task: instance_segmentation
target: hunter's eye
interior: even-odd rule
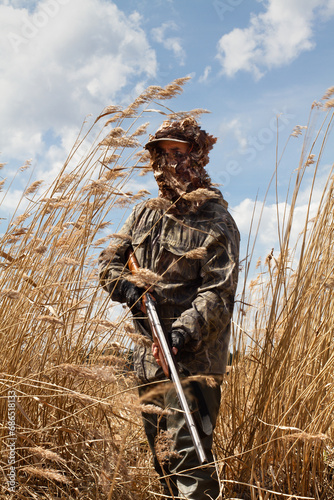
[[[162,150],[159,150],[159,154],[167,158],[169,158],[177,161],[182,159],[185,155],[185,154],[180,151],[176,150],[171,151],[167,152]]]
[[[175,159],[181,159],[184,155],[185,154],[180,151],[176,151],[174,152],[173,152]]]

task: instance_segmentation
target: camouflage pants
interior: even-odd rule
[[[211,465],[199,467],[197,455],[182,413],[177,396],[173,386],[169,383],[159,385],[157,391],[157,385],[149,385],[140,389],[139,393],[145,404],[154,404],[163,409],[170,408],[170,413],[162,417],[155,414],[143,413],[144,427],[153,456],[155,469],[158,473],[167,498],[177,498],[189,500],[219,499],[219,486],[215,466]],[[183,385],[186,396],[200,435],[201,440],[209,462],[213,461],[212,451],[213,432],[220,407],[220,387],[221,377],[216,386],[211,388],[204,379],[200,381],[183,381]],[[167,446],[166,441],[162,436],[167,436]]]

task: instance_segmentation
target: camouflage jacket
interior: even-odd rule
[[[149,208],[144,201],[135,207],[121,231],[125,235],[129,235],[131,239],[121,241],[114,256],[110,259],[107,252],[102,252],[100,259],[100,283],[110,294],[113,300],[121,300],[117,294],[117,282],[126,276],[126,251],[132,243],[140,267],[147,268],[163,276],[163,280],[154,289],[158,312],[167,333],[176,328],[185,331],[189,339],[180,353],[180,365],[190,374],[204,374],[221,375],[225,372],[230,334],[230,326],[238,275],[239,241],[239,232],[233,219],[227,210],[225,201],[221,195],[218,199],[209,199],[200,206],[196,212],[174,215]],[[135,347],[134,366],[139,378],[145,382],[159,378],[163,375],[151,352],[151,347]],[[134,317],[136,331],[151,338],[147,320]],[[206,249],[205,256],[196,259],[185,256],[188,252],[202,247]]]

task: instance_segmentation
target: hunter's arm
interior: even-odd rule
[[[207,256],[202,260],[201,267],[201,274],[202,280],[201,284],[198,288],[196,297],[192,303],[192,307],[183,312],[181,316],[173,323],[172,328],[183,331],[187,340],[187,349],[195,351],[200,348],[202,342],[208,340],[212,332],[224,331],[230,322],[233,308],[238,276],[239,256],[239,233],[235,226],[231,225],[230,227],[224,226],[218,239],[211,243],[207,251]]]
[[[132,228],[133,226],[134,214],[132,213],[123,226],[119,234],[124,237],[117,238],[105,249],[101,253],[99,257],[99,278],[100,284],[110,295],[113,301],[122,301],[121,290],[121,286],[129,272],[126,267],[127,261],[126,254],[131,245]]]

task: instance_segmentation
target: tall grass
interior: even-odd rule
[[[334,115],[328,113],[324,120],[315,141],[311,142],[311,149],[306,148],[310,138],[306,136],[289,206],[282,221],[278,221],[280,253],[275,259],[273,252],[267,256],[256,279],[251,282],[248,291],[244,288],[241,302],[235,322],[234,340],[235,362],[223,386],[223,402],[216,442],[219,457],[228,494],[232,490],[242,498],[334,498],[334,485],[332,474],[334,453],[333,440],[333,411],[334,407],[333,350],[333,295],[334,245],[333,224],[334,176],[331,168],[315,217],[311,220],[309,214],[318,169]],[[296,245],[293,224],[296,205],[306,171],[312,167],[314,173],[308,206],[305,210],[304,228]],[[320,142],[318,158],[314,155],[317,141]],[[250,263],[246,258],[246,272]]]
[[[81,132],[61,171],[47,191],[40,195],[41,186],[37,180],[26,188],[24,198],[30,200],[27,208],[13,219],[1,239],[0,309],[1,407],[1,498],[11,498],[159,499],[160,491],[141,424],[141,407],[136,394],[137,381],[129,363],[131,342],[139,341],[133,332],[127,309],[120,315],[113,313],[113,305],[98,285],[96,260],[101,248],[107,246],[113,234],[111,224],[115,210],[139,201],[147,192],[129,193],[127,187],[130,180],[147,171],[147,155],[140,148],[139,136],[146,132],[144,120],[148,112],[174,116],[167,107],[157,104],[181,92],[186,79],[180,79],[163,88],[151,86],[126,109],[113,106],[106,108],[87,132]],[[263,265],[259,282],[249,289],[245,286],[235,311],[233,340],[234,362],[222,386],[223,400],[215,436],[215,450],[223,494],[228,498],[334,498],[334,488],[331,475],[333,466],[333,311],[332,300],[333,278],[333,179],[330,173],[316,218],[310,223],[305,213],[305,227],[295,256],[291,255],[290,244],[293,215],[305,168],[316,168],[321,160],[322,147],[315,164],[310,165],[313,143],[310,151],[303,150],[303,159],[298,167],[290,211],[280,227],[280,257],[270,256]],[[11,494],[7,487],[13,453],[8,425],[9,395],[15,395],[15,456],[16,492]],[[331,116],[330,111],[314,144],[327,141]],[[80,147],[89,143],[89,151],[79,160]],[[204,110],[193,110],[191,114],[198,116]]]

